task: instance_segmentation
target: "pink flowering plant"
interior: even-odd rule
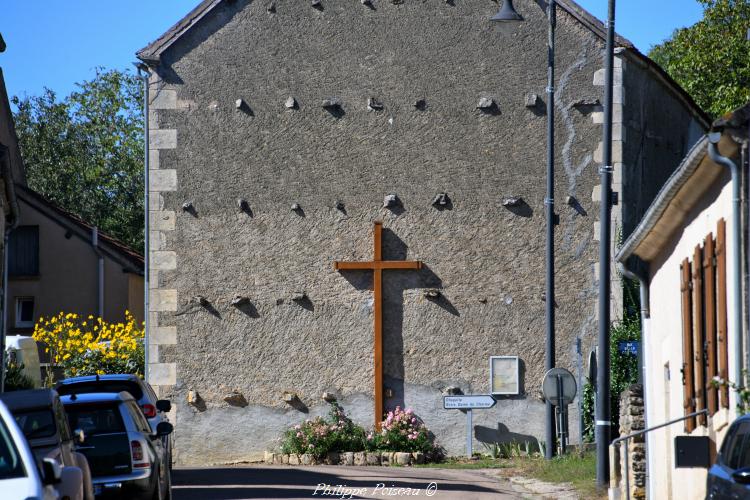
[[[405,452],[422,452],[428,454],[434,454],[439,451],[434,442],[434,436],[410,407],[403,410],[398,406],[392,411],[388,412],[385,419],[381,424],[381,432],[372,432],[367,435],[366,446],[368,450],[375,450]]]
[[[287,430],[282,438],[281,447],[282,453],[299,455],[306,454],[314,455],[317,459],[323,458],[329,452],[350,452],[363,451],[365,444],[365,430],[351,421],[341,406],[334,402],[331,406],[327,417],[317,417],[296,425]]]

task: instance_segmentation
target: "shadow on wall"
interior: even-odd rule
[[[524,444],[528,445],[530,451],[534,452],[539,451],[538,439],[534,436],[511,432],[506,425],[498,422],[496,429],[483,426],[474,426],[475,439],[481,443],[489,445],[494,444],[505,444],[509,443]]]

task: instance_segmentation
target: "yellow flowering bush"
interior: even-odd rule
[[[142,325],[138,325],[132,315],[126,310],[124,323],[109,323],[97,317],[90,315],[86,317],[73,313],[61,313],[50,317],[40,317],[34,328],[33,339],[43,343],[50,356],[50,365],[62,368],[66,377],[112,373],[129,373],[143,375],[144,359],[144,330]]]

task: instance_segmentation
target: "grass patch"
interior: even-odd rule
[[[468,469],[504,469],[500,474],[505,477],[514,476],[520,476],[532,478],[551,483],[570,483],[579,493],[581,498],[592,499],[607,499],[606,491],[601,493],[596,486],[596,461],[594,452],[587,452],[583,456],[574,453],[548,461],[540,457],[519,457],[494,459],[487,457],[482,457],[477,460],[469,460],[465,458],[450,458],[440,463],[430,463],[413,466],[420,468]]]
[[[606,492],[600,492],[596,486],[596,458],[594,452],[588,452],[582,456],[576,453],[571,454],[549,460],[541,458],[515,458],[508,460],[517,475],[534,478],[551,483],[570,483],[585,498],[606,498]]]

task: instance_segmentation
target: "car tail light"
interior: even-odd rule
[[[144,452],[142,444],[136,440],[132,440],[131,443],[131,455],[133,464],[133,468],[146,468],[150,467],[150,463],[147,461],[144,462]]]
[[[141,407],[144,414],[147,418],[152,418],[156,416],[157,412],[157,410],[155,406],[150,404],[145,404]]]

